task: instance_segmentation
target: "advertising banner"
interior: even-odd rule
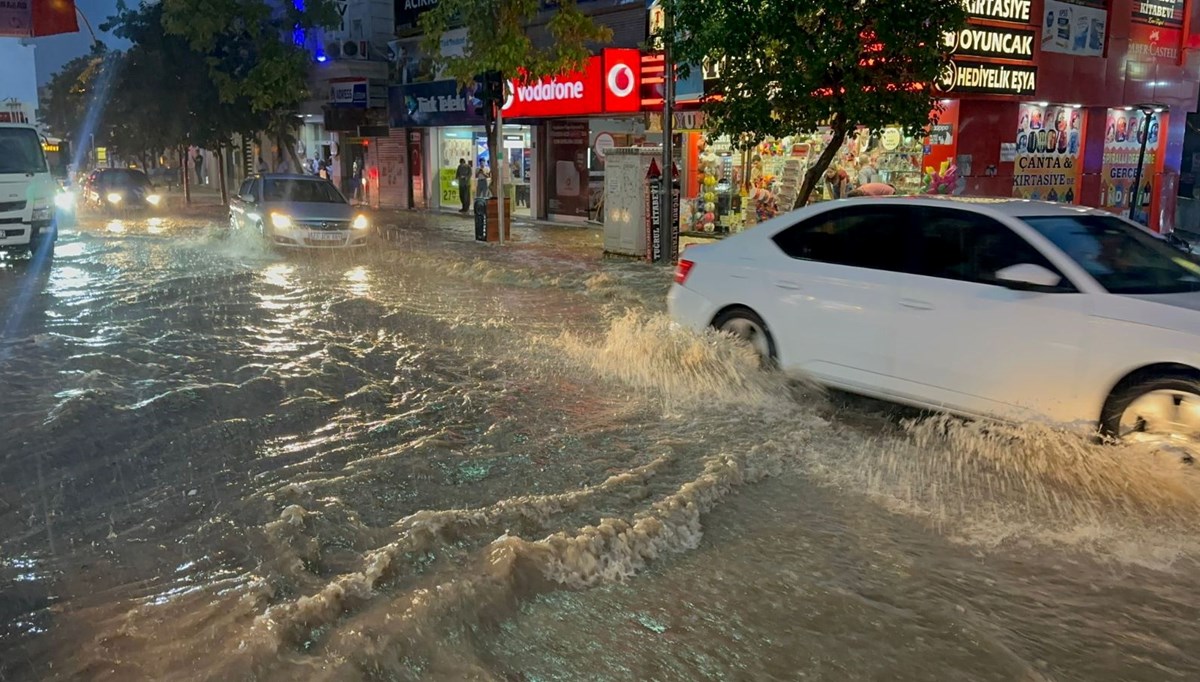
[[[1175,63],[1179,61],[1182,31],[1178,29],[1156,25],[1134,22],[1130,27],[1129,57],[1132,59],[1145,58],[1168,63]]]
[[[28,37],[32,35],[32,0],[0,0],[0,37]]]
[[[1033,64],[1013,65],[954,59],[947,70],[934,86],[942,93],[967,93],[1009,95],[1029,95],[1035,93],[1037,77],[1037,66]]]
[[[432,126],[483,125],[484,119],[483,101],[477,96],[477,83],[461,88],[455,80],[438,81],[389,87],[388,109],[390,127],[423,127]]]
[[[1085,56],[1103,56],[1107,26],[1107,11],[1102,0],[1044,0],[1041,47],[1043,51]]]
[[[1080,174],[1079,169],[1085,125],[1085,112],[1081,109],[1058,105],[1043,106],[1024,103],[1019,106],[1013,196],[1026,199],[1068,203],[1074,203],[1079,195]]]
[[[964,0],[963,4],[969,18],[1001,22],[1008,22],[1020,24],[1028,24],[1031,18],[1032,0]]]
[[[450,207],[459,206],[461,202],[458,189],[456,176],[457,168],[439,168],[439,185],[440,205],[443,207]]]
[[[660,262],[663,253],[661,195],[662,174],[656,160],[652,159],[646,176],[645,201],[646,259],[650,263]]]
[[[332,106],[364,108],[368,107],[368,80],[364,78],[356,78],[352,79],[330,80],[330,90],[329,101]]]
[[[550,121],[548,125],[549,161],[547,171],[548,208],[550,213],[561,216],[587,218],[589,214],[589,196],[586,189],[588,176],[587,159],[589,148],[589,127],[587,121]]]
[[[1132,17],[1135,22],[1180,28],[1184,25],[1184,0],[1134,0]]]
[[[1146,141],[1146,153],[1141,175],[1139,194],[1139,208],[1135,213],[1136,218],[1145,222],[1151,199],[1157,160],[1163,137],[1160,133],[1164,128],[1165,122],[1159,119],[1164,114],[1155,114],[1147,130],[1145,113],[1139,110],[1114,109],[1107,110],[1102,168],[1101,207],[1116,212],[1127,214],[1132,198],[1142,140]]]

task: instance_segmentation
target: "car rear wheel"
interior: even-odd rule
[[[760,316],[751,310],[739,307],[725,310],[714,319],[712,327],[720,331],[731,335],[749,344],[759,357],[764,367],[774,367],[776,360],[776,350],[774,341],[767,326]]]
[[[1149,442],[1178,448],[1187,460],[1192,461],[1200,450],[1200,380],[1183,376],[1162,376],[1134,382],[1117,388],[1109,398],[1103,410],[1100,427],[1104,435],[1132,442]]]

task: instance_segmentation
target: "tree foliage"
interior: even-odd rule
[[[205,56],[203,73],[212,81],[219,102],[243,106],[250,112],[267,118],[266,124],[259,129],[270,131],[281,149],[286,149],[295,167],[300,167],[295,155],[296,108],[309,96],[307,78],[312,56],[306,48],[306,37],[315,30],[335,26],[340,20],[333,0],[281,0],[277,2],[258,0],[163,0],[163,26],[169,34],[185,39],[193,50]]]
[[[97,43],[90,54],[78,57],[66,63],[51,78],[46,87],[46,95],[41,103],[40,117],[49,130],[55,135],[76,143],[92,96],[92,89],[103,66],[106,52],[102,44]]]
[[[530,81],[583,68],[594,46],[608,42],[612,37],[611,29],[597,24],[578,9],[574,0],[561,0],[551,12],[544,26],[553,42],[547,47],[537,47],[529,31],[543,9],[543,0],[440,0],[436,6],[421,15],[420,26],[424,34],[422,46],[424,51],[432,56],[434,65],[463,84],[469,83],[478,75],[494,72],[501,74],[504,80],[520,75]],[[461,55],[446,56],[440,53],[441,38],[446,31],[456,27],[465,28],[466,41]],[[486,116],[489,150],[498,149],[494,117],[489,109]],[[496,154],[490,153],[492,176],[496,177],[498,170]]]
[[[930,123],[930,112],[938,109],[934,84],[949,68],[950,58],[944,44],[944,34],[963,28],[966,18],[961,0],[816,0],[810,2],[767,0],[663,0],[674,21],[674,33],[664,37],[680,65],[714,64],[720,72],[703,104],[714,134],[727,135],[744,149],[769,137],[781,137],[829,126],[834,138],[807,172],[796,202],[804,204],[847,136],[859,126],[875,131],[895,124],[916,135]]]
[[[591,54],[591,45],[609,42],[613,36],[610,28],[599,25],[580,11],[573,0],[559,2],[544,26],[553,42],[549,47],[538,48],[528,31],[542,10],[543,0],[443,0],[420,17],[420,26],[424,33],[423,50],[432,56],[436,66],[463,83],[470,82],[476,75],[496,71],[510,78],[522,71],[532,79],[581,69]],[[439,54],[442,34],[453,26],[466,29],[466,42],[462,55],[448,56]]]

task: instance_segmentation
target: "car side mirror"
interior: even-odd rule
[[[244,202],[252,204],[255,203],[255,197],[251,194],[244,194],[240,197]]]
[[[1002,268],[996,272],[997,283],[1010,289],[1025,290],[1054,287],[1060,284],[1062,280],[1061,276],[1040,265],[1027,263],[1023,263]]]

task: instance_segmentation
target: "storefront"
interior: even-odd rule
[[[937,120],[922,138],[905,137],[898,129],[885,129],[873,137],[862,133],[849,137],[813,194],[815,201],[836,197],[872,178],[892,185],[899,194],[929,193],[1016,197],[1100,207],[1129,216],[1134,201],[1133,215],[1156,230],[1172,230],[1186,112],[1196,111],[1200,64],[1189,52],[1200,45],[1200,20],[1184,22],[1200,3],[1189,0],[1013,0],[1009,2],[966,2],[970,25],[945,39],[953,55],[953,66],[938,84]],[[707,140],[703,116],[697,109],[704,92],[703,69],[694,69],[690,81],[677,81],[679,109],[674,122],[682,188],[681,230],[693,232],[736,231],[758,217],[745,200],[759,190],[770,191],[782,207],[793,197],[811,160],[818,156],[829,136],[819,131],[766,142],[747,152],[733,149],[726,139]],[[650,141],[661,141],[661,98],[650,77],[662,73],[661,58],[648,54],[643,60],[643,105],[648,114]],[[1145,142],[1144,163],[1137,164]]]
[[[1136,219],[1161,232],[1173,229],[1186,113],[1196,111],[1200,66],[1189,54],[1198,24],[1184,20],[1196,7],[1192,0],[1027,0],[1011,3],[971,3],[970,27],[955,40],[955,67],[939,86],[945,96],[957,99],[961,123],[952,154],[963,181],[962,194],[1005,195],[1104,208]]]
[[[636,139],[643,127],[638,94],[637,49],[606,49],[589,60],[585,70],[529,83],[517,77],[508,82],[510,95],[503,108],[505,124],[502,132],[504,187],[515,215],[582,221],[595,217],[599,192],[592,192],[594,175],[602,172],[602,152],[614,144]],[[491,169],[482,106],[474,85],[462,88],[454,81],[444,80],[392,86],[389,90],[389,125],[423,135],[428,146],[424,169],[432,187],[428,205],[445,210],[458,210],[461,205],[457,179],[458,160],[465,159],[475,168]],[[473,197],[480,183],[473,177],[470,191]]]
[[[433,207],[458,210],[461,204],[457,175],[460,160],[466,160],[472,168],[472,180],[468,195],[473,198],[478,194],[478,168],[489,174],[489,185],[495,189],[490,177],[491,163],[486,131],[483,126],[453,126],[435,130],[432,162],[438,164],[434,170],[438,190]],[[503,190],[512,202],[512,210],[515,215],[532,216],[530,179],[533,175],[533,130],[531,126],[505,125],[502,136],[504,151],[504,161],[498,168],[506,174],[503,179]]]

